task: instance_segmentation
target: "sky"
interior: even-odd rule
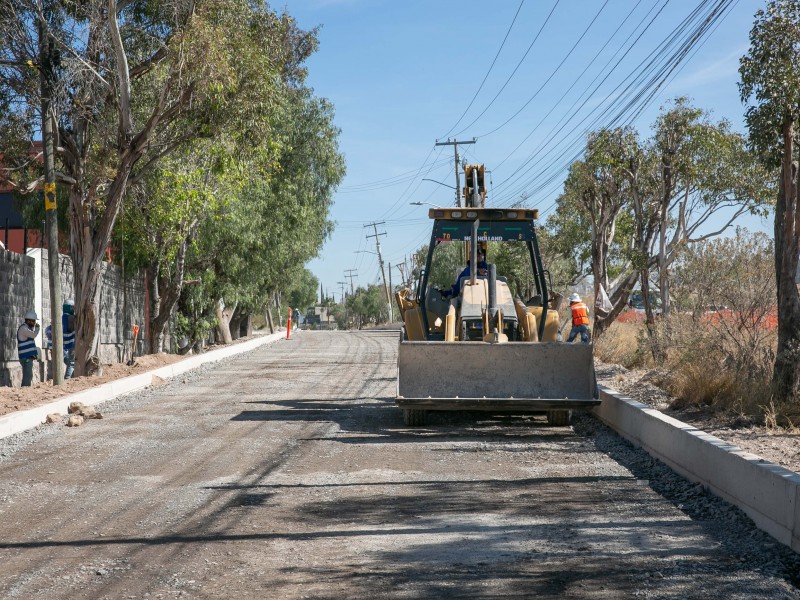
[[[522,200],[546,217],[562,187],[567,167],[580,154],[587,132],[612,122],[632,125],[646,138],[661,107],[682,95],[717,119],[727,119],[737,131],[745,132],[738,88],[738,60],[748,50],[748,36],[755,12],[764,6],[765,0],[734,0],[674,70],[664,72],[664,84],[649,90],[629,111],[616,114],[644,85],[635,74],[648,71],[654,57],[669,57],[679,46],[661,46],[693,11],[718,1],[705,0],[499,0],[491,4],[478,0],[288,0],[281,6],[305,29],[318,28],[320,47],[308,62],[308,85],[333,103],[348,172],[335,195],[330,218],[337,224],[318,257],[306,264],[337,302],[352,280],[356,287],[381,282],[375,235],[377,229],[387,278],[398,284],[401,274],[397,267],[430,236],[429,205],[452,206],[456,202],[453,146],[436,146],[436,141],[476,141],[458,147],[462,161],[485,164],[489,174],[487,206],[505,206]],[[751,216],[741,224],[753,229],[770,230],[770,223]]]

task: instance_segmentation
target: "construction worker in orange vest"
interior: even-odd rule
[[[579,333],[583,343],[589,343],[590,339],[589,330],[589,325],[588,308],[581,300],[579,294],[573,293],[569,298],[572,320],[572,328],[567,341],[569,343],[573,342]]]

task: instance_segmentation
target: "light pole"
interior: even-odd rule
[[[451,186],[433,179],[423,178],[422,181],[428,181],[436,183],[445,187],[447,187],[454,190],[457,189],[453,186]]]

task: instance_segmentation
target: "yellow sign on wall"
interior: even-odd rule
[[[56,210],[56,183],[45,183],[44,187],[45,209],[48,210]]]

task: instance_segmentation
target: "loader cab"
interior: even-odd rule
[[[418,308],[416,313],[406,315],[406,330],[414,332],[406,337],[410,340],[443,341],[487,341],[491,333],[511,341],[545,339],[545,324],[557,316],[553,310],[548,318],[548,306],[541,306],[537,319],[538,331],[527,331],[526,310],[514,296],[505,277],[498,275],[492,257],[488,254],[489,269],[485,275],[478,272],[477,252],[479,248],[486,252],[489,242],[506,242],[524,246],[529,259],[536,295],[549,299],[547,275],[542,266],[534,223],[539,211],[524,209],[466,208],[438,208],[428,211],[433,224],[425,266],[421,271],[413,304]],[[466,255],[474,267],[464,282],[450,294],[451,283],[462,269]]]

